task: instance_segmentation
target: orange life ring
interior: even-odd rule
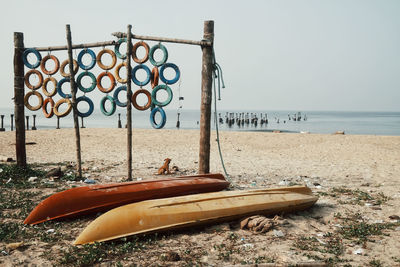
[[[132,49],[132,57],[135,62],[139,64],[141,64],[147,61],[149,57],[149,52],[150,48],[148,44],[146,42],[142,41],[135,43]],[[136,52],[138,48],[138,47],[143,46],[145,48],[146,52],[145,56],[141,59],[138,59]]]
[[[49,97],[50,97],[54,96],[57,92],[57,81],[56,79],[52,77],[49,77],[44,80],[42,87],[43,94]],[[49,92],[47,89],[47,85],[50,81],[54,84],[54,88],[52,92]]]
[[[124,79],[120,77],[119,73],[120,69],[124,66],[127,67],[127,63],[125,62],[121,62],[123,63],[118,64],[115,70],[115,77],[118,82],[122,84],[123,84],[127,83],[127,79]]]
[[[41,108],[43,103],[43,98],[41,94],[39,92],[35,91],[29,91],[24,97],[24,104],[29,110],[34,111],[35,111]],[[37,106],[31,106],[29,103],[29,98],[33,95],[34,95],[38,97],[39,102]]]
[[[31,89],[36,90],[42,86],[43,81],[43,77],[41,73],[37,70],[34,69],[27,72],[24,78],[25,84],[29,89]],[[37,84],[33,85],[30,83],[29,79],[32,74],[36,74],[38,76],[39,80]]]
[[[96,58],[96,61],[100,68],[105,69],[103,70],[108,70],[112,69],[115,65],[117,61],[116,55],[115,54],[112,50],[108,49],[102,49],[98,54]],[[109,65],[108,66],[103,64],[101,61],[102,55],[106,53],[109,54],[112,58],[112,63]]]
[[[64,117],[68,115],[71,112],[72,108],[72,104],[69,98],[63,98],[59,100],[58,100],[54,106],[53,109],[54,114],[58,117]],[[68,109],[63,112],[59,112],[58,109],[61,104],[62,104],[64,103],[68,104]]]
[[[144,89],[140,89],[136,91],[135,91],[133,95],[132,96],[131,101],[132,99],[132,105],[138,110],[142,110],[140,111],[147,110],[151,105],[151,96],[150,92]],[[136,100],[137,96],[141,93],[142,93],[146,95],[148,99],[146,105],[142,106],[138,105],[138,104]]]
[[[41,62],[40,67],[43,73],[48,75],[52,75],[56,73],[59,69],[60,65],[58,58],[53,55],[48,55],[44,57]],[[46,67],[46,63],[49,59],[53,60],[55,65],[54,69],[50,70],[47,70]]]
[[[60,70],[60,74],[64,77],[69,77],[70,75],[70,74],[65,72],[65,66],[69,64],[69,60],[65,60],[61,63]],[[75,60],[73,60],[73,71],[75,75],[78,72],[79,68],[78,62]]]
[[[115,85],[115,79],[113,75],[109,72],[102,72],[97,78],[97,86],[101,92],[108,93],[110,92],[114,89]],[[103,87],[101,83],[102,79],[106,76],[108,76],[111,82],[111,83],[110,87],[106,88]]]
[[[159,83],[159,71],[157,67],[156,66],[152,69],[151,76],[151,80],[150,78],[151,83],[151,87],[153,88],[157,86]]]
[[[42,110],[46,118],[50,118],[53,117],[54,113],[53,109],[54,109],[55,104],[53,99],[50,97],[49,97],[45,99],[42,106]],[[47,105],[50,103],[51,106],[49,114],[47,111]]]

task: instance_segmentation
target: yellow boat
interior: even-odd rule
[[[229,191],[207,193],[185,196],[143,201],[119,207],[111,210],[100,216],[88,225],[73,243],[77,245],[110,240],[136,234],[153,232],[209,223],[234,220],[257,214],[262,214],[266,215],[303,210],[310,207],[317,201],[318,197],[313,195],[310,189],[304,186],[295,186],[280,188],[251,190]]]

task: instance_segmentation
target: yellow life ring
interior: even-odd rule
[[[34,111],[35,111],[41,108],[43,103],[43,98],[41,94],[39,92],[35,91],[30,91],[25,95],[24,100],[24,104],[29,110]],[[38,105],[34,106],[30,105],[29,102],[29,98],[33,95],[37,96],[39,101]]]
[[[59,69],[60,65],[58,58],[53,55],[48,55],[44,57],[41,62],[40,67],[43,73],[48,75],[52,75],[56,73]],[[53,60],[55,65],[54,69],[50,70],[47,70],[46,67],[46,63],[49,59]]]
[[[108,49],[102,49],[98,54],[96,58],[96,61],[100,68],[105,69],[103,70],[108,70],[112,69],[115,65],[117,61],[116,55],[115,54],[112,50]],[[112,63],[109,65],[104,65],[101,60],[102,56],[106,53],[109,54],[112,58]]]
[[[65,60],[61,63],[60,70],[60,74],[64,77],[69,77],[70,75],[70,74],[65,72],[65,68],[67,64],[68,66],[69,60]],[[75,60],[73,60],[73,71],[75,75],[78,72],[79,68],[78,62]]]
[[[115,70],[115,77],[118,82],[122,84],[123,84],[127,83],[127,79],[126,78],[124,79],[120,77],[119,73],[121,68],[124,66],[127,68],[127,63],[125,62],[121,62],[123,63],[118,64]]]
[[[42,106],[42,110],[46,118],[51,118],[54,114],[54,113],[53,109],[55,105],[54,100],[50,97],[49,97],[45,99]],[[50,112],[47,112],[47,105],[50,103],[51,109],[50,107]]]
[[[57,81],[56,79],[52,77],[49,77],[44,80],[42,87],[43,94],[49,97],[50,97],[54,96],[57,92]],[[49,92],[47,89],[47,85],[50,81],[54,84],[54,88],[53,91]]]
[[[72,104],[70,100],[71,99],[65,98],[61,98],[63,99],[58,100],[54,106],[53,110],[54,114],[58,117],[64,117],[68,115],[71,112],[72,108]],[[67,109],[63,112],[59,112],[58,110],[61,104],[62,104],[64,103],[68,104],[68,105]]]
[[[41,73],[37,70],[34,69],[27,72],[24,78],[25,85],[30,89],[36,90],[42,86],[43,81],[43,77]],[[29,79],[31,75],[32,75],[35,74],[38,76],[39,80],[37,84],[33,85],[30,83]]]

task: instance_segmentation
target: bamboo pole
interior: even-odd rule
[[[211,117],[212,89],[213,56],[213,45],[209,46],[202,46],[202,83],[201,88],[202,92],[201,97],[201,107],[200,130],[200,138],[199,161],[199,174],[209,173],[210,151],[210,139]],[[204,33],[203,38],[213,44],[214,36],[214,21],[204,21]]]
[[[132,110],[131,101],[132,94],[131,85],[131,63],[132,45],[132,41],[131,37],[132,33],[131,31],[132,27],[133,26],[129,25],[127,27],[127,54],[126,52],[127,58],[127,67],[126,65],[127,73],[127,128],[127,167],[128,175],[127,179],[128,181],[132,181],[132,113],[131,108]]]
[[[209,40],[205,40],[197,41],[181,39],[172,38],[160,37],[147,36],[139,35],[132,34],[131,37],[132,39],[145,40],[155,41],[162,42],[178,43],[185,44],[193,45],[206,46],[212,46],[212,42]],[[115,37],[120,38],[126,38],[127,34],[120,32],[116,32],[111,34],[115,36]]]
[[[16,151],[17,165],[21,167],[26,167],[26,156],[25,133],[25,126],[24,119],[25,121],[24,108],[24,66],[22,58],[24,49],[23,33],[19,32],[14,32],[14,110],[15,118],[16,140]]]
[[[71,32],[69,23],[66,25],[67,45],[68,49],[69,69],[69,73],[71,89],[72,101],[72,107],[75,132],[76,150],[77,161],[77,165],[78,177],[82,177],[81,154],[80,136],[79,127],[78,115],[77,111],[76,98],[76,88],[73,67],[72,44]]]

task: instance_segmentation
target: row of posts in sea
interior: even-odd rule
[[[220,124],[226,124],[230,127],[236,125],[239,127],[250,126],[257,127],[259,123],[261,126],[267,126],[269,122],[268,115],[267,113],[260,113],[260,115],[258,118],[257,113],[242,112],[240,113],[226,112],[224,119],[221,113],[219,113],[219,120],[218,118]],[[286,123],[288,121],[296,121],[307,120],[307,115],[301,116],[303,115],[299,112],[292,114],[288,114],[288,119],[282,120],[283,123]],[[282,121],[278,118],[274,116],[274,121],[279,124]]]

